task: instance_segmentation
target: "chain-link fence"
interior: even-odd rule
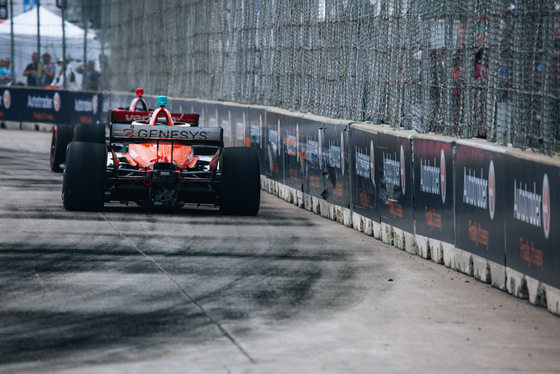
[[[336,118],[379,123],[460,137],[480,137],[503,144],[511,143],[516,147],[533,149],[550,154],[555,151],[559,138],[560,32],[560,1],[544,0],[191,0],[102,0],[102,18],[104,45],[110,53],[110,64],[104,73],[105,83],[110,82],[110,89],[129,90],[141,85],[149,93],[267,105]]]

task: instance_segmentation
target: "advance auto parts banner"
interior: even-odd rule
[[[480,256],[504,266],[505,254],[505,218],[504,214],[505,190],[504,168],[505,164],[505,155],[501,153],[474,146],[458,143],[456,147],[455,184],[456,247]]]
[[[413,193],[411,159],[411,140],[406,137],[398,137],[394,135],[379,133],[377,136],[377,144],[374,144],[375,150],[375,175],[379,188],[379,207],[381,222],[401,229],[410,233],[414,233],[413,214]]]
[[[352,150],[354,158],[354,176],[352,192],[353,211],[376,222],[380,222],[380,213],[378,209],[378,187],[376,183],[375,162],[375,145],[377,142],[377,134],[360,130],[353,127],[350,129]]]
[[[558,270],[560,266],[560,219],[560,167],[512,156],[507,156],[506,181],[506,265],[511,268],[544,282],[552,287],[560,288],[560,274]]]
[[[414,191],[416,210],[416,233],[431,238],[452,244],[455,242],[454,214],[453,209],[453,154],[454,142],[426,139],[415,137],[413,142],[414,158]]]

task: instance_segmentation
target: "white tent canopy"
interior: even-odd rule
[[[37,7],[32,10],[19,15],[13,18],[14,26],[14,56],[11,66],[15,71],[17,81],[25,83],[26,79],[22,74],[25,68],[31,61],[31,54],[37,51]],[[41,53],[50,52],[53,64],[63,59],[62,52],[62,18],[44,8],[40,8],[40,31]],[[65,20],[66,57],[74,68],[82,63],[84,52],[84,30]],[[11,58],[11,19],[0,24],[0,59]],[[94,35],[93,31],[88,31],[87,50],[87,60],[98,60],[99,44]],[[81,76],[77,73],[77,80],[81,81]]]

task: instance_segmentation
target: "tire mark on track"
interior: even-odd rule
[[[101,212],[100,215],[117,234],[131,245],[134,249],[151,262],[172,282],[173,282],[183,295],[198,308],[201,312],[211,323],[215,325],[222,334],[225,337],[233,343],[236,347],[251,363],[255,364],[257,362],[251,356],[240,344],[225,327],[212,317],[197,300],[184,289],[156,260],[144,252],[134,243],[129,239],[107,219]]]

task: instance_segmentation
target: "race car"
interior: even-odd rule
[[[74,139],[68,146],[63,178],[62,197],[64,208],[73,211],[97,211],[102,209],[107,202],[136,203],[141,206],[154,207],[181,208],[186,203],[217,205],[222,213],[236,215],[256,215],[260,207],[260,170],[257,150],[249,147],[224,147],[223,130],[218,127],[198,127],[199,115],[191,113],[170,113],[165,107],[167,99],[164,95],[157,98],[159,108],[149,112],[140,112],[117,109],[109,112],[108,136],[104,125],[76,125]]]

